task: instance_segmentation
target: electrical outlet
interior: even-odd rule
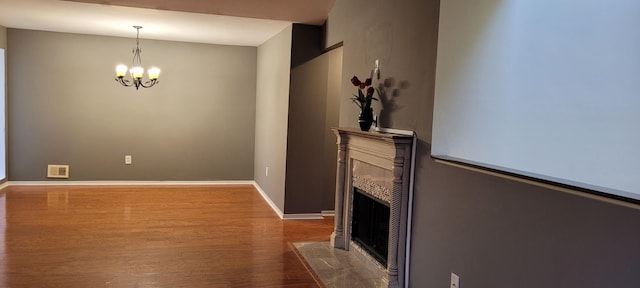
[[[269,172],[269,168],[267,165],[265,168],[265,176],[269,177],[268,176]]]
[[[130,155],[125,155],[125,164],[129,165],[132,164],[132,156]]]
[[[450,288],[460,288],[459,283],[459,276],[456,274],[455,273],[451,273],[451,277]]]

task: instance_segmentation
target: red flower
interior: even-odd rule
[[[367,90],[367,97],[372,97],[373,93],[374,93],[374,89],[373,87],[369,87]],[[368,80],[370,80],[369,78]]]
[[[351,79],[352,84],[355,86],[361,86],[362,84],[362,83],[356,76],[352,76],[354,77]]]
[[[359,89],[365,89],[366,87],[371,85],[372,81],[372,79],[370,78],[368,78],[364,81],[366,82],[362,82],[356,77],[358,76],[353,76],[353,77],[351,80],[352,84],[359,87]]]
[[[359,80],[356,76],[351,77],[351,82],[353,85],[358,87],[358,94],[353,96],[351,99],[357,106],[364,110],[367,109],[371,109],[371,100],[379,101],[374,96],[375,90],[372,86],[372,79],[368,78],[363,82]]]

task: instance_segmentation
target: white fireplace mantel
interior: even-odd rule
[[[414,136],[389,133],[367,132],[346,128],[336,128],[332,130],[337,134],[338,149],[334,232],[331,237],[332,247],[363,253],[351,240],[351,223],[353,191],[356,187],[373,197],[388,204],[390,208],[388,252],[387,258],[386,277],[387,287],[404,287],[406,241],[407,237],[408,205],[409,200],[412,148]]]

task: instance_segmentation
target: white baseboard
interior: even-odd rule
[[[277,206],[268,196],[266,193],[260,186],[257,182],[253,181],[252,181],[254,186],[264,199],[271,207],[274,211],[279,217],[280,219],[284,219],[284,214]]]
[[[9,181],[4,183],[8,186],[79,186],[83,185],[90,186],[141,186],[145,185],[154,186],[189,185],[197,186],[196,185],[208,186],[221,185],[253,185],[254,181],[250,180],[244,180],[240,181]]]
[[[307,220],[324,219],[324,215],[321,213],[314,213],[292,214],[286,214],[281,211],[277,206],[269,197],[266,193],[260,186],[257,182],[253,181],[253,184],[256,189],[279,217],[283,220]]]
[[[323,215],[320,213],[306,213],[302,214],[284,214],[283,216],[283,220],[313,220],[324,219]]]
[[[335,215],[335,211],[333,210],[324,210],[320,212],[323,217],[334,217]]]

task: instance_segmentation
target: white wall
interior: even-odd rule
[[[450,0],[441,3],[433,143],[433,154],[544,179],[634,198],[640,200],[640,154],[637,149],[640,143],[637,125],[640,121],[640,99],[637,92],[640,88],[640,38],[638,34],[640,2],[633,0],[606,2],[590,0],[551,1],[480,1]]]

